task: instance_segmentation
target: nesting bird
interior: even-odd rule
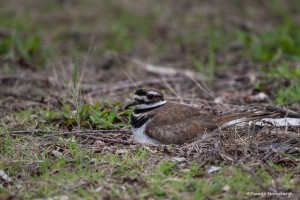
[[[261,114],[251,113],[237,113],[215,114],[205,114],[201,109],[187,105],[169,102],[166,101],[161,91],[152,88],[148,89],[137,89],[134,96],[134,101],[128,104],[125,109],[135,106],[135,108],[131,116],[132,132],[136,141],[141,143],[160,144],[179,144],[195,140],[198,137],[210,132],[227,123],[234,120],[257,118]]]

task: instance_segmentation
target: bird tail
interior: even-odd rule
[[[247,122],[251,122],[255,121],[255,122],[263,120],[265,118],[271,118],[277,115],[278,114],[268,112],[252,113],[246,112],[238,113],[240,112],[237,112],[233,113],[228,113],[220,114],[218,118],[218,126],[221,128],[223,128],[239,124]]]

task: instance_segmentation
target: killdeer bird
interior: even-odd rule
[[[134,96],[134,101],[128,104],[125,109],[135,106],[135,108],[131,116],[132,132],[136,141],[141,143],[160,144],[178,144],[191,141],[203,135],[220,127],[229,122],[240,120],[241,122],[245,119],[257,117],[260,114],[248,113],[239,113],[231,114],[233,113],[221,114],[210,114],[204,113],[201,109],[187,105],[175,103],[167,102],[160,91],[155,89],[137,89]]]

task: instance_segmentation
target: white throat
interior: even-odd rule
[[[141,104],[136,106],[136,109],[146,109],[155,107],[163,105],[168,102],[166,101],[161,101],[151,104]]]

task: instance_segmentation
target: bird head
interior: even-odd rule
[[[167,102],[164,100],[163,93],[160,91],[156,89],[150,88],[139,88],[141,89],[137,89],[134,96],[134,101],[131,102],[125,106],[125,109],[127,109],[134,106],[137,108],[135,109],[146,109],[155,107],[163,104]]]

